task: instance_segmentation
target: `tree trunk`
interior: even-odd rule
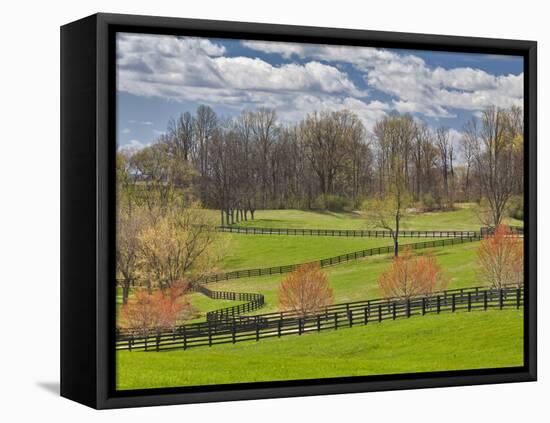
[[[126,305],[128,301],[130,287],[131,281],[130,279],[124,279],[122,289],[122,301],[123,305]]]
[[[396,228],[393,234],[394,246],[394,257],[398,257],[399,253],[399,244],[398,240],[399,234],[399,230],[400,216],[398,212],[395,217]]]

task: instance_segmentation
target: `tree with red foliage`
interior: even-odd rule
[[[447,280],[442,269],[437,263],[436,259],[430,252],[415,259],[410,249],[406,249],[402,255],[394,258],[390,268],[383,272],[380,277],[378,283],[383,296],[387,298],[400,298],[405,300],[412,297],[422,295],[429,295],[435,291],[445,289],[447,284]]]
[[[139,289],[135,291],[133,296],[129,299],[128,303],[122,307],[120,314],[121,327],[141,334],[146,334],[152,330],[174,328],[179,320],[183,317],[185,311],[190,308],[190,303],[185,296],[186,288],[186,284],[178,284],[170,288],[163,290],[155,290],[149,294],[148,289]]]
[[[319,267],[318,263],[308,263],[300,266],[286,277],[281,283],[278,290],[279,309],[292,311],[301,316],[305,316],[316,312],[333,303],[333,293],[326,275]]]
[[[495,229],[493,234],[489,235],[482,240],[477,253],[480,266],[480,277],[490,287],[499,289],[512,285],[518,287],[523,286],[524,276],[524,261],[523,240],[512,232],[506,225],[498,225]]]

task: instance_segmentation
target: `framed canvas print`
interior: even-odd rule
[[[63,396],[96,408],[106,408],[536,380],[536,42],[120,15],[96,14],[61,28],[61,190],[62,247],[61,268],[61,388]]]

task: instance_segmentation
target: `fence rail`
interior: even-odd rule
[[[394,248],[392,244],[391,246],[377,247],[348,253],[305,263],[293,264],[262,268],[239,270],[207,276],[204,278],[203,283],[209,283],[234,279],[272,275],[292,272],[298,267],[304,264],[317,263],[322,267],[326,267],[340,264],[370,256],[384,254],[392,253]],[[440,247],[478,241],[481,239],[478,235],[471,237],[461,237],[405,244],[399,244],[399,251],[409,247],[414,250],[419,249]]]
[[[492,227],[481,227],[480,230],[480,235],[482,238],[488,236],[493,235],[496,228]],[[524,228],[519,226],[508,226],[508,228],[512,234],[520,236],[524,236]]]
[[[197,285],[192,289],[212,299],[217,299],[239,301],[246,301],[245,303],[216,310],[206,313],[206,317],[207,321],[219,320],[227,316],[234,316],[253,311],[263,307],[265,303],[264,295],[257,293],[247,293],[228,291],[214,291],[209,289],[203,285]]]
[[[517,287],[507,287],[500,289],[488,289],[484,287],[475,287],[442,291],[429,296],[421,296],[408,299],[377,299],[338,304],[326,308],[314,314],[303,317],[291,312],[261,314],[253,316],[238,316],[212,321],[181,326],[170,330],[158,330],[143,334],[128,332],[117,332],[116,350],[128,350],[155,351],[181,349],[185,350],[193,347],[208,346],[292,335],[301,335],[306,333],[333,330],[391,320],[449,312],[512,308],[518,309],[524,305],[524,289]]]
[[[391,232],[386,230],[349,230],[327,229],[306,229],[284,228],[269,228],[249,227],[227,226],[218,226],[216,229],[220,232],[234,233],[256,235],[286,235],[309,236],[328,236],[351,237],[374,237],[391,238]],[[439,231],[427,230],[405,230],[398,232],[399,237],[436,237],[440,238],[461,237],[474,237],[479,236],[479,232],[473,231],[457,231],[443,230]]]

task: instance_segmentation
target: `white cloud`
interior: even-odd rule
[[[128,128],[125,128],[121,130],[121,133],[124,134],[128,134],[132,131]]]
[[[304,65],[290,64],[276,66],[257,58],[220,56],[226,49],[207,40],[196,38],[177,38],[168,36],[134,35],[125,34],[119,36],[117,47],[118,89],[124,91],[139,95],[167,97],[177,100],[186,99],[199,89],[211,95],[214,89],[220,98],[243,95],[236,90],[277,91],[317,91],[331,93],[345,93],[355,95],[367,95],[358,90],[348,76],[335,67],[317,62],[311,62]]]
[[[126,144],[122,145],[118,147],[118,151],[129,156],[133,155],[134,154],[142,149],[151,145],[150,143],[144,143],[136,139],[132,139]]]
[[[523,75],[496,76],[472,67],[449,69],[429,67],[421,57],[389,50],[361,47],[250,41],[243,41],[241,45],[254,50],[278,55],[287,60],[300,59],[299,62],[274,65],[265,60],[241,56],[229,57],[224,46],[208,39],[140,34],[119,34],[117,41],[117,76],[118,90],[140,96],[157,97],[175,101],[198,102],[237,111],[262,107],[274,108],[283,121],[295,121],[316,110],[339,110],[346,108],[359,115],[368,130],[375,121],[391,110],[435,118],[454,118],[457,109],[475,113],[492,104],[504,107],[521,104],[523,100]],[[369,92],[359,88],[346,72],[350,63],[363,78]],[[373,100],[370,92],[378,90],[390,97],[386,102]],[[153,122],[135,122],[144,125],[153,125]]]
[[[348,62],[364,73],[364,78],[367,85],[394,97],[393,107],[400,112],[418,113],[431,117],[451,118],[455,116],[451,109],[459,109],[477,111],[491,105],[506,107],[523,104],[523,74],[517,75],[496,76],[479,69],[468,67],[445,69],[440,67],[430,68],[424,60],[411,54],[403,54],[387,50],[365,47],[295,44],[273,42],[243,41],[242,45],[255,50],[278,54],[285,58],[298,57],[302,59],[311,59],[334,62]]]
[[[206,40],[195,38],[182,38],[129,34],[119,35],[117,53],[117,81],[119,90],[141,96],[158,97],[178,101],[191,101],[240,110],[247,108],[274,107],[283,120],[301,119],[309,112],[326,108],[341,109],[353,103],[359,109],[354,111],[363,117],[366,123],[371,120],[371,116],[379,116],[382,109],[381,102],[368,103],[362,100],[367,97],[367,93],[358,89],[345,72],[336,67],[313,60],[303,64],[290,63],[276,66],[258,58],[221,56],[225,51],[224,47]]]
[[[153,124],[153,122],[149,121],[143,121],[133,120],[129,120],[128,123],[141,125],[146,126],[152,126]],[[128,131],[130,131],[129,128]]]

